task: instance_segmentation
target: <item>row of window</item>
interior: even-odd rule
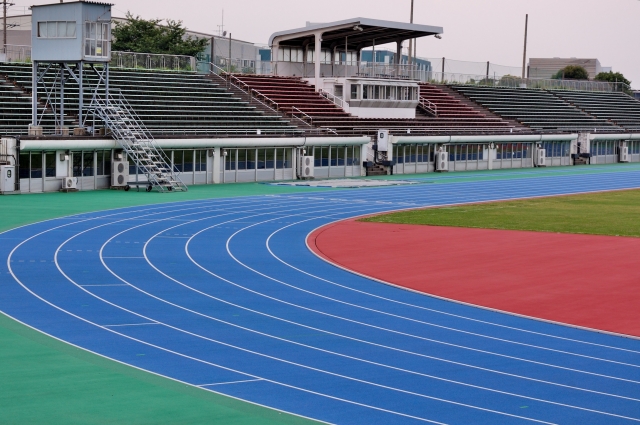
[[[305,62],[304,49],[295,47],[287,47],[281,46],[278,50],[278,61],[282,62],[315,63],[314,57],[315,53],[315,49],[307,49],[306,60]],[[343,52],[336,52],[333,62],[335,64],[345,64],[355,65],[358,61],[358,53],[354,51]],[[332,64],[332,51],[328,49],[322,49],[320,60],[321,64]]]
[[[545,151],[546,157],[566,157],[570,156],[570,142],[543,142],[542,147]]]
[[[47,21],[45,22],[38,22],[37,27],[37,34],[38,38],[76,38],[76,27],[77,25],[76,21]]]
[[[90,22],[85,22],[85,56],[100,57],[108,57],[110,49],[110,23]]]
[[[56,177],[56,165],[60,155],[55,152],[22,152],[20,155],[20,178],[26,179],[31,178]],[[110,175],[111,159],[111,150],[95,152],[95,163],[94,160],[94,152],[73,152],[71,155],[73,177],[105,176]]]
[[[380,100],[417,100],[419,97],[418,87],[412,86],[373,85],[369,84],[360,85],[358,84],[351,84],[350,89],[351,100],[359,100],[357,99],[369,100],[373,99]]]
[[[340,166],[352,166],[360,164],[360,146],[317,146],[309,149],[308,154],[314,156],[314,167]]]
[[[225,170],[231,171],[236,170],[253,170],[276,169],[292,168],[292,150],[285,148],[266,148],[254,149],[225,149]]]

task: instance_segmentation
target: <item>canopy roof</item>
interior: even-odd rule
[[[303,47],[315,43],[315,34],[322,33],[322,48],[331,48],[344,46],[345,42],[357,49],[394,42],[400,42],[405,40],[439,34],[443,34],[443,28],[434,26],[361,18],[354,18],[346,20],[319,24],[312,24],[305,27],[273,33],[269,40],[270,45],[276,43],[282,46]]]

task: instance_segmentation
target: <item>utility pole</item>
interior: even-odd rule
[[[228,74],[231,74],[231,67],[232,49],[232,36],[230,32],[229,35],[229,53],[228,70]]]
[[[412,63],[413,43],[413,39],[409,39],[408,59],[408,65],[411,65]],[[414,10],[414,0],[411,0],[410,21],[411,24],[413,24]],[[401,63],[401,59],[400,57],[400,61]]]
[[[3,2],[3,53],[5,53],[6,55],[7,39],[7,0],[2,0]]]
[[[525,23],[524,47],[523,57],[522,74],[522,78],[525,79],[526,77],[526,66],[527,46],[527,42],[528,22],[528,14],[526,14]]]

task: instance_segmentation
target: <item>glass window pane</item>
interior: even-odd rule
[[[67,37],[76,38],[76,22],[74,21],[70,21],[66,23],[66,31]]]
[[[50,38],[55,38],[57,33],[57,26],[55,22],[50,22],[47,26],[47,37]]]
[[[258,149],[257,152],[257,169],[265,169],[266,167],[265,160],[266,150],[264,149]]]
[[[248,149],[246,150],[247,164],[247,170],[254,170],[256,167],[256,149]]]
[[[246,153],[246,149],[238,149],[238,153],[237,168],[239,170],[243,170],[247,169],[247,167],[246,160],[247,162]]]
[[[183,152],[183,172],[193,172],[194,170],[194,151],[192,150],[186,150],[184,151]]]
[[[272,148],[268,148],[270,149],[266,149],[265,166],[266,169],[274,169],[275,167],[275,150]]]
[[[19,158],[20,164],[19,177],[25,179],[30,177],[30,155],[27,151],[27,153],[20,153],[20,157]]]
[[[83,176],[93,176],[94,174],[94,156],[93,152],[85,152],[83,155]]]
[[[47,23],[45,22],[38,22],[38,37],[42,38],[46,38],[48,34],[47,31]]]
[[[50,152],[45,155],[45,176],[48,177],[56,177],[56,153],[54,152]]]
[[[66,23],[65,21],[61,21],[56,23],[57,25],[57,37],[62,38],[67,37],[66,30]]]
[[[42,154],[40,153],[32,153],[31,156],[31,178],[42,178],[43,176],[42,171],[43,173],[42,166]]]
[[[179,172],[183,172],[183,152],[185,151],[179,150],[175,150],[173,153],[173,159],[174,169]]]
[[[73,176],[76,177],[81,177],[82,175],[82,153],[80,152],[75,152],[73,153],[72,154],[72,160]]]

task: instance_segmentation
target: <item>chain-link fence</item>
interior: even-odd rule
[[[161,70],[184,71],[196,71],[196,58],[190,56],[168,55],[142,53],[124,52],[120,52],[114,51],[112,55],[110,66],[114,68],[129,69]]]

